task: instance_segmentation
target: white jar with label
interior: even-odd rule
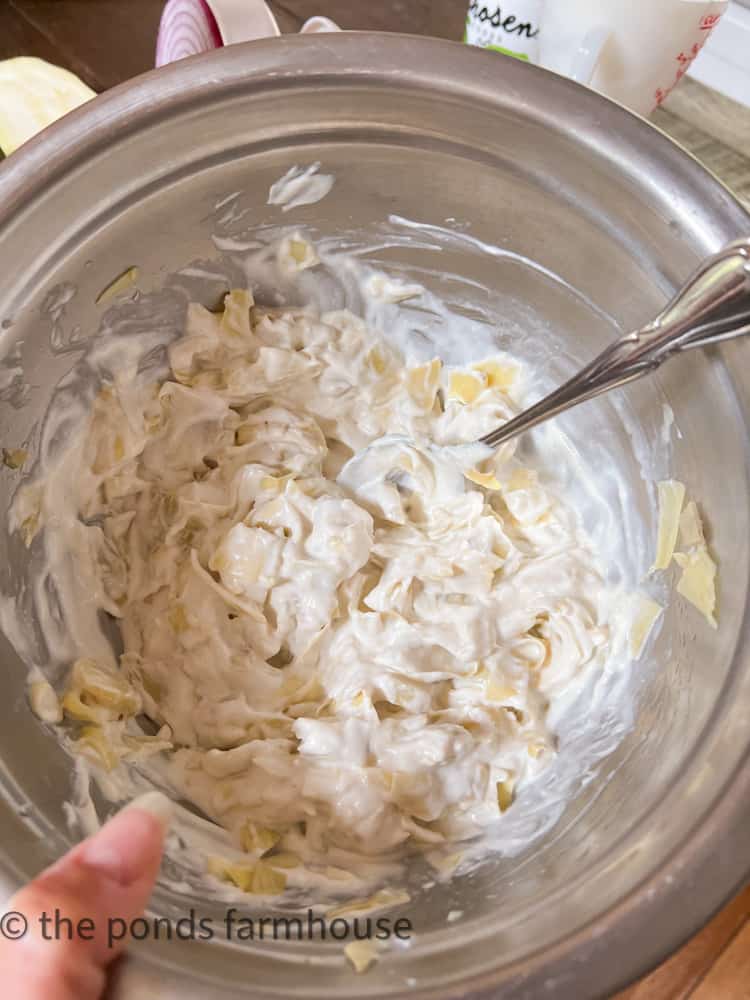
[[[540,62],[544,67],[590,86],[641,115],[647,115],[660,105],[684,76],[728,7],[728,0],[564,0],[544,0],[541,11]]]
[[[471,0],[468,11],[464,41],[470,44],[489,49],[532,62],[538,62],[539,48],[540,20],[542,0],[508,0],[502,3],[490,2],[486,0]]]

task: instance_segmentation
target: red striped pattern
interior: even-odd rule
[[[163,12],[157,42],[156,65],[161,66],[183,58],[219,47],[223,44],[217,23],[205,0],[168,0]]]

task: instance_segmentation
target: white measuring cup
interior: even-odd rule
[[[213,13],[220,31],[224,45],[267,37],[279,36],[281,33],[275,17],[264,0],[205,0]],[[300,29],[300,34],[321,33],[341,30],[331,19],[321,16],[309,17]]]
[[[645,117],[660,105],[685,74],[728,6],[728,0],[563,0],[543,0],[539,44],[541,65],[593,88]]]

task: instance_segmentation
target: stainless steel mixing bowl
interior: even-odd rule
[[[442,42],[397,36],[346,34],[241,45],[142,77],[106,95],[44,133],[0,167],[0,434],[11,446],[33,436],[57,382],[76,362],[76,337],[99,326],[95,295],[115,275],[136,262],[148,288],[192,259],[214,257],[215,206],[222,196],[240,190],[245,225],[268,220],[267,186],[294,163],[323,160],[339,179],[327,200],[289,215],[324,234],[369,227],[393,213],[436,225],[469,222],[472,236],[512,251],[517,257],[454,249],[450,268],[493,290],[497,318],[509,346],[538,352],[552,373],[591,357],[615,331],[650,319],[701,258],[750,230],[749,216],[714,178],[655,129],[593,93],[516,61]],[[691,610],[674,604],[649,660],[639,667],[637,724],[574,800],[553,833],[518,857],[488,863],[478,872],[425,891],[405,910],[417,932],[411,947],[393,952],[366,976],[356,977],[343,960],[340,945],[306,943],[152,943],[143,945],[121,971],[119,989],[124,997],[531,997],[582,998],[608,995],[665,957],[712,915],[750,873],[750,648],[747,631],[750,344],[678,360],[655,387],[632,390],[629,400],[640,423],[659,425],[666,398],[681,429],[671,468],[707,511],[721,576],[721,627],[713,634]],[[2,873],[8,889],[32,875],[69,845],[62,805],[70,793],[71,764],[26,706],[23,663],[0,636],[3,685],[0,719]],[[654,529],[649,485],[640,481],[625,433],[600,442],[599,460],[624,462],[648,532]],[[192,906],[219,915],[215,904],[158,889],[154,911],[179,916]],[[17,545],[0,530],[0,582],[7,593],[22,572]],[[59,313],[44,298],[67,281],[78,290]],[[0,510],[5,511],[19,477],[0,471]],[[590,404],[588,434],[594,444],[608,412]],[[543,351],[544,331],[559,338],[562,349]],[[463,910],[462,920],[446,925],[449,910]]]

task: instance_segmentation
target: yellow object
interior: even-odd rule
[[[663,612],[662,606],[644,595],[639,594],[636,598],[637,603],[630,635],[630,651],[633,658],[637,659],[641,654],[657,620]]]
[[[456,871],[464,858],[464,854],[460,852],[445,856],[434,856],[428,857],[428,860],[432,867],[443,874],[449,875]]]
[[[32,709],[39,719],[50,724],[57,724],[61,722],[63,717],[63,709],[53,687],[45,680],[32,683],[29,690],[29,696]]]
[[[506,390],[513,386],[518,377],[518,368],[508,364],[503,364],[497,361],[490,360],[474,365],[474,369],[484,373],[487,377],[487,385],[491,388]]]
[[[67,715],[77,720],[96,723],[113,720],[123,716],[131,716],[137,714],[141,707],[140,698],[121,674],[102,669],[94,660],[80,659],[73,665],[70,686],[61,704]]]
[[[2,462],[10,469],[16,471],[21,469],[25,463],[28,457],[28,452],[24,449],[10,449],[2,448]]]
[[[497,491],[501,489],[501,485],[494,473],[482,473],[477,470],[464,471],[464,477],[473,483],[491,491]]]
[[[358,940],[352,942],[345,947],[344,952],[354,968],[357,974],[361,974],[367,971],[370,967],[377,959],[377,948],[373,942],[368,940]]]
[[[438,358],[428,363],[414,368],[408,371],[406,379],[407,390],[415,403],[422,409],[429,411],[434,405],[438,389],[442,363]]]
[[[73,74],[68,71],[37,58],[19,57],[0,62],[0,147],[7,156],[28,140],[58,119],[96,96],[94,92]]]
[[[107,771],[111,771],[117,766],[119,759],[117,754],[110,744],[104,731],[98,725],[90,725],[83,728],[81,732],[80,739],[76,741],[76,746],[81,752]]]
[[[675,554],[675,559],[683,572],[677,587],[678,592],[701,612],[714,630],[718,627],[715,615],[716,605],[716,585],[717,567],[704,545],[687,554],[679,553]]]
[[[283,476],[277,477],[268,476],[263,478],[260,483],[261,489],[269,492],[274,491],[278,493],[283,493],[287,484],[294,479],[294,474],[288,474]]]
[[[96,300],[96,305],[101,305],[106,304],[125,292],[133,285],[137,282],[139,275],[139,268],[136,266],[132,266],[116,277],[99,295]]]
[[[15,503],[15,517],[25,544],[28,549],[42,526],[42,493],[41,486],[37,484],[22,486],[19,491]]]
[[[659,524],[656,559],[650,571],[665,570],[670,566],[676,546],[683,504],[685,497],[685,486],[681,482],[671,480],[658,483],[659,507]]]
[[[242,848],[246,853],[262,856],[274,848],[281,839],[281,835],[275,831],[260,827],[248,820],[240,830],[240,840]]]
[[[225,298],[225,306],[221,321],[221,329],[224,334],[231,336],[240,336],[248,339],[252,337],[250,322],[250,312],[254,306],[254,298],[248,290],[237,289],[231,291]]]
[[[690,501],[685,507],[680,518],[679,534],[681,543],[684,547],[689,548],[700,546],[705,546],[705,537],[701,518],[695,501]]]
[[[380,350],[376,347],[369,352],[368,361],[373,370],[379,375],[381,375],[385,372],[387,365],[387,361]]]
[[[486,384],[481,377],[463,373],[455,373],[450,376],[449,394],[448,392],[449,399],[457,400],[465,404],[469,404],[475,402],[481,394]]]
[[[262,862],[258,862],[248,865],[234,865],[220,858],[209,858],[208,863],[208,871],[213,876],[233,884],[243,892],[255,895],[280,895],[285,891],[287,879],[283,873],[275,870]]]
[[[497,801],[500,812],[505,813],[510,807],[514,800],[514,782],[510,780],[496,782]]]

